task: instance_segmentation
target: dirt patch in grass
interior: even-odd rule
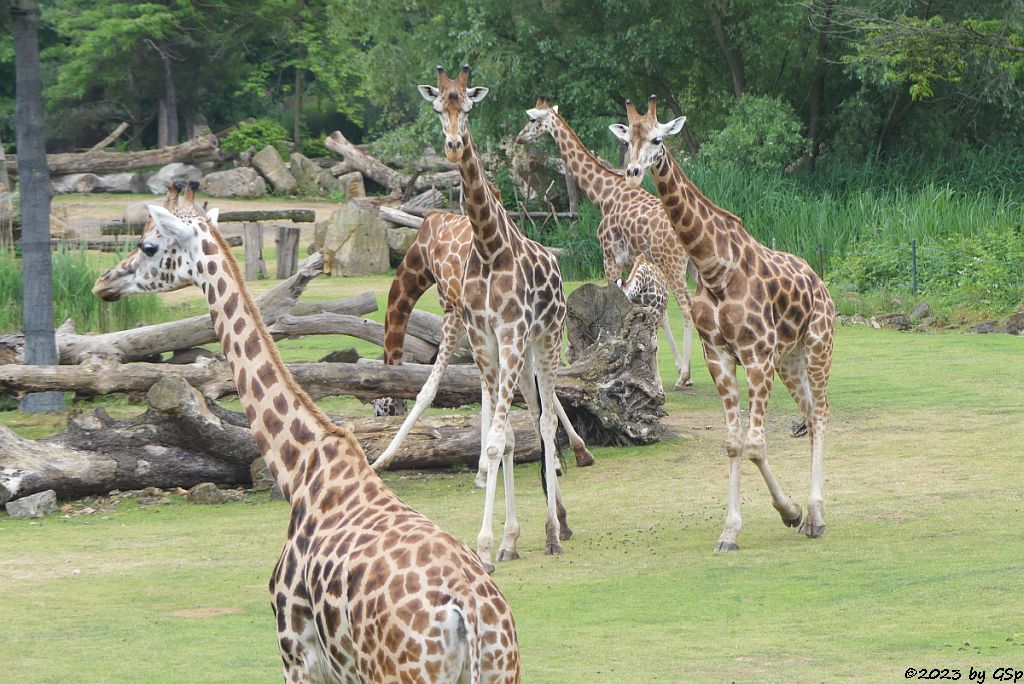
[[[245,612],[241,608],[233,607],[221,607],[219,608],[199,608],[178,610],[170,613],[171,617],[192,618],[204,618],[215,617],[230,614],[237,614]]]

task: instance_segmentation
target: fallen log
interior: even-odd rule
[[[316,221],[315,209],[283,209],[281,210],[250,210],[228,211],[221,212],[218,219],[218,223],[239,222],[251,222],[285,220],[300,223],[311,223]]]
[[[140,417],[114,421],[103,409],[70,417],[65,431],[53,437],[37,441],[21,438],[5,427],[0,427],[0,503],[50,489],[67,498],[149,487],[190,487],[205,480],[225,485],[251,485],[250,464],[260,455],[244,414],[228,411],[210,403],[180,378],[168,377],[155,384],[146,395],[150,407]],[[474,415],[425,416],[404,442],[391,468],[446,468],[459,463],[475,469],[479,456],[479,417]],[[402,417],[353,419],[333,416],[331,420],[352,430],[366,453],[376,457],[389,443],[402,423]],[[516,436],[515,461],[535,460],[540,454],[537,434],[530,417],[520,410],[510,417]]]
[[[143,193],[148,191],[143,174],[129,172],[108,174],[80,173],[58,176],[51,176],[50,182],[52,192],[56,194],[105,192],[110,193]]]
[[[118,240],[52,238],[51,243],[51,248],[80,249],[105,252],[119,252],[123,250],[134,248],[138,240]],[[242,235],[223,236],[228,245],[234,247],[243,246]],[[113,235],[124,235],[129,238],[132,234],[118,233]]]
[[[414,179],[412,175],[403,174],[387,166],[374,157],[364,152],[345,138],[341,131],[335,131],[326,137],[324,143],[327,149],[342,157],[350,169],[358,171],[365,177],[394,192],[403,192],[413,180],[413,189],[419,191],[427,190],[433,187],[447,187],[460,183],[460,174],[457,170],[420,174]]]
[[[581,320],[592,320],[589,313],[573,313],[581,310],[605,312],[605,320],[617,315],[621,323],[586,345],[577,342],[574,363],[557,371],[556,392],[579,434],[591,445],[632,445],[652,443],[660,439],[665,394],[656,372],[656,335],[660,321],[652,309],[633,305],[617,287],[603,288],[588,284],[569,297],[571,339],[581,339],[571,331]],[[52,390],[73,391],[84,397],[117,392],[144,393],[163,377],[179,376],[212,400],[235,392],[234,381],[223,362],[200,359],[197,363],[170,367],[164,364],[89,364],[77,366],[0,366],[0,389],[15,393]],[[410,363],[390,365],[364,360],[357,363],[299,363],[287,365],[297,382],[314,400],[329,396],[351,395],[367,403],[382,396],[414,400],[433,366]],[[452,365],[443,374],[433,406],[454,407],[480,402],[480,378],[476,365]],[[604,303],[598,307],[584,304],[595,299]]]
[[[423,222],[423,218],[392,207],[383,206],[379,208],[379,214],[380,218],[397,225],[418,229]]]
[[[107,136],[102,140],[90,148],[89,151],[93,151],[103,149],[107,147],[111,144],[125,132],[129,126],[129,122],[122,122]]]
[[[126,171],[164,165],[174,162],[196,163],[206,161],[216,161],[220,158],[216,138],[211,135],[198,137],[176,146],[147,150],[123,152],[115,152],[102,149],[76,153],[60,153],[46,155],[50,175],[64,175],[78,173],[99,173],[115,171]],[[12,176],[17,173],[17,160],[15,155],[8,155],[6,159],[7,170]]]
[[[289,337],[322,334],[342,334],[366,340],[383,347],[384,335],[384,325],[358,316],[322,312],[317,314],[302,316],[284,315],[267,328],[274,337],[281,335]],[[429,344],[413,336],[407,335],[404,353],[407,360],[419,363],[431,363],[437,354],[437,346]]]

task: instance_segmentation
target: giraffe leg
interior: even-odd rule
[[[515,435],[510,425],[506,430],[506,445],[502,458],[502,465],[504,480],[504,487],[506,512],[503,539],[497,557],[498,562],[517,560],[519,556],[516,546],[520,533],[520,525],[515,511],[514,480],[514,463]]]
[[[560,541],[568,539],[572,536],[572,531],[567,522],[567,512],[561,497],[559,484],[556,473],[557,455],[555,443],[555,433],[557,429],[557,409],[555,405],[555,372],[557,368],[561,339],[560,334],[556,339],[544,338],[534,345],[534,361],[541,408],[540,426],[546,464],[545,480],[548,512],[546,526],[546,541],[545,552],[549,555],[561,555],[563,551]]]
[[[673,389],[680,390],[692,385],[690,362],[692,355],[693,333],[694,327],[690,311],[691,303],[686,277],[687,268],[683,268],[681,272],[675,272],[679,269],[673,269],[665,274],[669,288],[675,297],[680,309],[684,326],[683,343],[682,353],[679,352],[669,327],[667,309],[663,323],[667,339],[673,354],[678,378]]]
[[[556,395],[554,398],[554,407],[559,420],[569,439],[570,446],[574,453],[577,467],[586,467],[594,464],[595,460],[581,436],[576,432],[564,410],[559,399]]]
[[[431,404],[436,395],[441,378],[448,365],[453,352],[458,343],[463,325],[460,313],[453,311],[447,311],[442,320],[442,335],[436,360],[425,384],[418,394],[413,408],[404,421],[400,429],[387,448],[372,465],[375,470],[380,471],[386,469],[396,455],[401,445],[422,414]]]
[[[771,494],[773,507],[778,511],[785,525],[795,527],[800,524],[802,514],[800,506],[796,504],[783,492],[768,463],[764,430],[764,419],[774,380],[775,369],[771,362],[763,359],[747,358],[744,363],[748,383],[749,401],[749,425],[744,445],[744,455],[756,464]]]
[[[489,461],[486,454],[486,446],[488,433],[492,422],[495,396],[491,389],[496,387],[497,377],[497,371],[493,365],[488,365],[485,371],[481,369],[481,392],[480,453],[477,473],[474,484],[477,488],[485,488],[486,484]],[[493,354],[496,359],[497,348],[493,341],[488,346],[482,346],[486,343],[481,343],[481,351],[474,350],[474,356],[479,357],[480,353]],[[470,335],[471,342],[474,336]]]
[[[736,375],[736,362],[728,352],[719,353],[717,349],[705,345],[706,362],[723,404],[726,427],[726,453],[729,459],[728,507],[724,527],[715,548],[716,553],[732,551],[738,549],[737,539],[742,527],[742,519],[740,511],[740,470],[743,447],[742,443],[739,398]]]

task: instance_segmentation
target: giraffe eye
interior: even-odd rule
[[[660,145],[662,143],[662,139],[661,137],[657,137],[652,140],[652,143],[656,145]]]
[[[152,243],[146,242],[141,242],[139,245],[139,249],[147,256],[151,257],[155,255],[158,250],[158,246]]]

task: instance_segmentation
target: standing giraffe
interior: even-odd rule
[[[384,359],[386,364],[395,365],[402,363],[405,335],[409,318],[415,304],[426,290],[436,282],[444,314],[442,321],[442,336],[434,366],[416,400],[415,406],[388,447],[372,465],[377,470],[386,469],[397,453],[399,447],[422,413],[434,400],[441,378],[457,346],[463,330],[462,313],[462,283],[463,269],[473,247],[473,231],[467,216],[435,211],[427,214],[418,231],[414,242],[398,267],[389,294],[385,324]],[[555,409],[565,430],[579,467],[591,466],[595,461],[583,439],[577,434],[556,396]],[[375,415],[398,415],[384,407],[400,405],[394,398],[375,399]],[[486,487],[487,459],[482,447],[476,482],[477,487]]]
[[[333,425],[297,384],[282,361],[243,282],[238,266],[216,225],[217,209],[203,216],[188,206],[183,219],[158,206],[149,206],[153,225],[123,262],[100,277],[92,291],[108,302],[134,293],[173,290],[193,284],[203,289],[255,440],[274,479],[292,506],[287,540],[269,584],[285,678],[289,682],[485,682],[511,684],[521,681],[516,631],[509,606],[473,551],[402,502],[367,464],[362,448],[348,429]]]
[[[727,433],[726,450],[729,460],[729,503],[724,529],[717,543],[716,552],[735,550],[742,523],[740,512],[740,457],[746,456],[758,466],[784,523],[813,538],[824,533],[823,502],[823,443],[830,411],[826,393],[832,355],[835,309],[825,284],[809,265],[800,257],[766,248],[745,230],[740,219],[710,202],[684,174],[662,140],[683,130],[685,116],[660,125],[656,117],[656,97],[651,95],[646,115],[640,116],[631,102],[626,102],[628,125],[613,124],[610,131],[629,146],[626,176],[637,187],[649,167],[668,218],[700,274],[691,312],[703,343],[707,365],[723,403]],[[811,483],[806,520],[801,523],[801,509],[783,493],[768,464],[765,445],[764,418],[776,370],[803,413],[812,440]],[[746,372],[749,400],[749,428],[742,434],[736,371],[737,360]]]
[[[535,108],[526,112],[530,120],[517,136],[518,143],[532,142],[546,133],[552,136],[577,184],[591,202],[600,207],[602,218],[596,232],[602,248],[607,282],[614,283],[621,277],[623,268],[630,259],[644,253],[660,268],[679,305],[684,325],[683,348],[681,354],[671,330],[667,313],[662,317],[662,325],[675,362],[677,377],[674,389],[681,389],[692,384],[690,362],[692,351],[693,324],[690,309],[690,295],[686,279],[689,257],[673,230],[657,197],[640,188],[630,185],[622,174],[613,170],[586,148],[573,130],[550,102],[550,98],[543,96],[537,99]]]
[[[476,547],[486,567],[491,567],[492,521],[498,466],[503,465],[506,507],[504,535],[497,560],[516,560],[519,524],[515,513],[513,463],[514,434],[507,422],[512,400],[518,385],[534,417],[538,415],[542,442],[542,474],[547,493],[546,554],[562,554],[561,541],[571,536],[556,474],[555,432],[556,428],[555,372],[559,363],[566,308],[558,262],[546,248],[522,235],[490,188],[468,126],[468,114],[488,93],[487,87],[468,87],[470,69],[464,64],[457,79],[450,79],[443,67],[437,67],[437,87],[422,84],[418,89],[440,118],[445,139],[445,153],[448,160],[458,164],[474,241],[462,277],[462,314],[482,384],[481,419],[482,446],[488,466],[483,520]]]

